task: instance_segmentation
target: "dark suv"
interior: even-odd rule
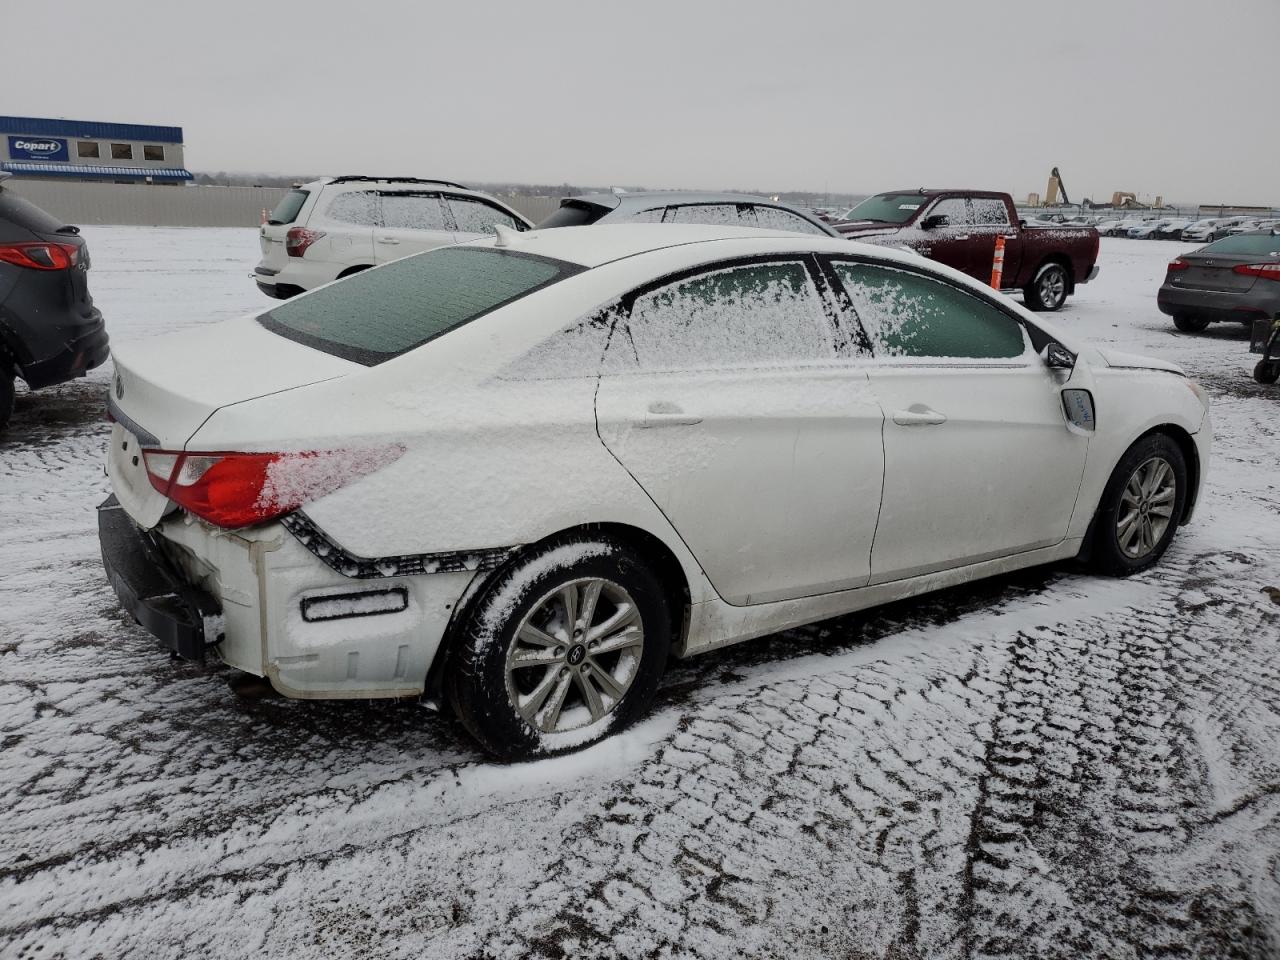
[[[108,338],[100,311],[95,308],[88,290],[89,251],[77,227],[67,225],[4,187],[8,174],[0,173],[0,429],[7,423],[13,409],[16,376],[34,390],[73,379],[102,364],[108,357]]]

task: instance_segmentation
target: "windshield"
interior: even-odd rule
[[[1269,233],[1260,234],[1242,234],[1230,236],[1203,247],[1197,252],[1209,254],[1252,256],[1271,256],[1280,257],[1280,236]]]
[[[370,366],[401,355],[491,311],[583,269],[575,265],[529,254],[483,247],[448,247],[398,260],[377,269],[365,271],[274,308],[257,318],[264,327],[279,335],[330,354]]]
[[[279,225],[293,223],[309,195],[308,191],[297,189],[289,191],[279,202],[269,217],[268,224]]]
[[[902,194],[887,194],[870,197],[863,201],[843,215],[843,220],[870,220],[880,222],[900,224],[908,221],[929,201],[918,193],[904,193]]]

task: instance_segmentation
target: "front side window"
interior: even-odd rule
[[[387,228],[442,231],[449,230],[441,201],[438,195],[386,192],[381,195],[382,217],[382,225]]]
[[[352,191],[342,193],[333,199],[328,208],[327,215],[330,219],[344,223],[370,227],[380,225],[379,196],[373,191]]]
[[[1009,225],[1008,209],[1004,201],[994,198],[975,198],[971,201],[975,223],[979,225]]]
[[[993,306],[952,285],[915,273],[886,266],[839,261],[831,264],[870,340],[876,355],[913,358],[1009,359],[1022,356],[1026,348],[1022,326]]]
[[[258,321],[272,332],[327,353],[371,366],[402,354],[521,297],[581,270],[572,264],[527,254],[486,248],[446,247],[389,263],[377,269],[364,271],[318,290],[303,298],[286,302],[259,316]]]
[[[112,159],[121,160],[133,160],[133,148],[131,144],[123,143],[112,143],[111,150]]]
[[[756,224],[762,228],[820,235],[826,235],[825,231],[797,214],[779,208],[761,205],[754,205]]]
[[[516,221],[511,215],[490,204],[480,200],[470,198],[451,196],[448,201],[458,231],[462,233],[479,234],[495,234],[493,226],[497,224],[517,230],[525,230],[524,224]]]
[[[162,162],[165,160],[164,147],[159,145],[144,145],[143,149],[144,153],[144,161]]]
[[[745,264],[701,274],[635,297],[624,337],[615,336],[609,352],[621,351],[621,358],[642,370],[700,369],[830,359],[836,356],[830,329],[806,266],[798,261]],[[620,366],[611,358],[610,369]]]
[[[617,219],[629,222],[650,223],[658,223],[663,222],[664,218],[668,211],[666,207],[658,207],[656,208],[640,211],[623,216]]]
[[[100,158],[100,146],[98,142],[92,141],[79,141],[77,144],[77,155],[81,158]]]
[[[927,217],[943,216],[947,218],[946,226],[964,226],[973,224],[973,218],[970,206],[966,199],[958,197],[940,199],[928,212]]]

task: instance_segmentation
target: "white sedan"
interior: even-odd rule
[[[821,237],[729,227],[629,224],[501,234],[407,258],[320,288],[262,314],[117,348],[108,470],[114,493],[98,512],[105,567],[122,604],[169,649],[189,659],[211,655],[295,698],[428,697],[448,703],[485,748],[508,759],[555,752],[597,740],[633,721],[648,708],[667,660],[972,579],[1077,556],[1120,576],[1152,565],[1193,512],[1208,461],[1210,430],[1204,394],[1173,365],[1093,347],[957,272],[906,252]]]

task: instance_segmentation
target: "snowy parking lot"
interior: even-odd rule
[[[1204,500],[1159,566],[1127,581],[1097,579],[1066,565],[1031,570],[769,637],[672,665],[649,721],[577,755],[513,767],[489,763],[455,722],[414,702],[302,702],[237,695],[227,669],[172,662],[120,609],[101,571],[94,506],[106,496],[104,397],[110,365],[82,381],[20,398],[0,451],[0,804],[0,956],[7,957],[774,957],[1280,957],[1280,389],[1254,384],[1246,333],[1233,324],[1180,335],[1154,305],[1165,264],[1188,244],[1103,239],[1099,275],[1054,320],[1101,343],[1178,362],[1211,393],[1216,443]],[[219,320],[269,306],[247,276],[258,254],[255,230],[90,227],[91,287],[116,343]]]

